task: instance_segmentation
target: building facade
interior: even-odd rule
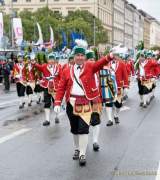
[[[112,15],[113,5],[113,0],[13,0],[13,2],[11,5],[11,0],[6,0],[5,2],[5,6],[2,7],[4,12],[9,13],[10,13],[12,8],[15,10],[13,11],[22,11],[24,10],[35,11],[39,8],[41,8],[47,6],[52,10],[57,13],[62,13],[63,16],[65,16],[72,12],[76,10],[85,10],[91,12],[93,15],[101,20],[104,27],[107,30],[108,34],[108,40],[107,45],[110,46],[112,45],[112,27],[113,21],[112,23],[113,17],[112,19],[113,13]]]
[[[134,21],[133,21],[134,19],[134,15],[133,17],[134,13],[134,8],[129,4],[127,3],[129,2],[125,2],[125,24],[124,39],[124,45],[130,49],[134,48],[133,47],[133,25]]]
[[[160,23],[155,19],[153,18],[149,20],[151,21],[150,28],[150,47],[156,46],[160,46]]]
[[[113,9],[113,46],[116,45],[120,44],[124,44],[124,33],[125,17],[124,19],[125,13],[125,1],[123,0],[114,0]]]

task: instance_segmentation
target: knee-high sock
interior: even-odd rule
[[[40,93],[41,99],[42,102],[44,99],[44,92],[42,92]]]
[[[33,94],[29,94],[28,97],[28,103],[31,103]]]
[[[120,108],[116,108],[115,106],[114,111],[114,117],[118,117],[119,116]]]
[[[148,94],[144,95],[143,96],[143,101],[144,105],[146,105],[148,98]]]
[[[81,135],[80,133],[79,138],[79,144],[80,156],[83,155],[87,154],[86,153],[86,151],[88,143],[88,134],[83,134]]]
[[[48,108],[43,109],[45,110],[45,117],[46,119],[44,120],[50,121],[50,109]]]
[[[75,150],[79,150],[79,135],[74,135],[73,133],[73,137]]]
[[[140,95],[140,101],[143,102],[143,95]]]
[[[112,107],[106,107],[106,109],[108,120],[114,121],[112,119]]]
[[[100,124],[99,124],[95,126],[93,126],[93,143],[98,143],[98,141],[100,130]]]
[[[20,107],[25,101],[24,98],[26,97],[23,96],[21,97],[19,97],[19,103]]]
[[[40,93],[36,93],[36,97],[37,101],[38,102],[41,97]]]

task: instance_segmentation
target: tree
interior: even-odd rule
[[[87,11],[82,11],[78,10],[74,12],[68,14],[68,16],[64,17],[60,13],[56,13],[47,7],[46,7],[38,9],[36,12],[32,12],[25,10],[16,15],[20,18],[21,16],[23,29],[24,39],[28,41],[36,41],[38,38],[38,30],[36,24],[36,22],[38,22],[42,28],[43,38],[45,42],[48,42],[50,37],[49,26],[53,28],[55,40],[59,46],[62,42],[62,37],[61,32],[64,31],[67,35],[68,42],[70,42],[70,34],[73,30],[74,31],[85,34],[86,41],[87,40],[89,44],[93,44],[93,32],[94,18],[95,18],[96,30],[96,44],[103,43],[107,43],[107,32],[103,27],[101,21],[96,18],[89,12]],[[10,37],[10,16],[5,14],[4,19],[4,23],[5,31],[7,36]]]

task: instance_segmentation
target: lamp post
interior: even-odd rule
[[[93,16],[93,42],[95,47],[96,43],[96,24],[95,19],[96,21],[95,16]]]
[[[14,14],[13,7],[13,0],[11,0],[11,47],[14,48],[14,36],[13,23]]]

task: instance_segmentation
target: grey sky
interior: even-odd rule
[[[160,0],[128,0],[128,1],[137,6],[138,9],[141,9],[145,11],[150,14],[150,15],[154,17],[160,21]]]

